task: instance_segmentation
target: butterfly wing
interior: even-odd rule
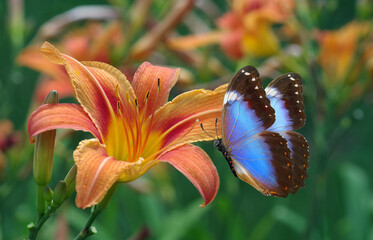
[[[267,131],[264,131],[242,141],[239,145],[232,147],[230,152],[234,168],[238,177],[242,180],[248,183],[265,195],[285,197],[290,193],[296,193],[293,172],[293,165],[289,155],[291,154],[286,141],[279,133]]]
[[[294,73],[289,73],[280,76],[272,81],[265,89],[266,95],[269,100],[271,105],[275,110],[276,121],[274,123],[269,129],[269,130],[278,132],[283,131],[295,130],[300,128],[304,126],[306,119],[304,109],[302,93],[303,93],[302,83],[302,79],[298,74]]]
[[[248,66],[240,70],[233,78],[229,85],[224,100],[222,120],[222,140],[224,145],[231,157],[233,165],[238,177],[250,184],[264,194],[285,197],[287,196],[289,192],[294,192],[293,165],[290,158],[290,151],[285,140],[279,133],[264,131],[273,125],[275,121],[275,113],[270,104],[270,100],[266,97],[266,93],[263,88],[258,71],[253,67]]]
[[[240,141],[240,139],[247,138],[261,132],[272,125],[275,121],[274,109],[272,108],[264,90],[262,84],[258,71],[254,67],[248,66],[241,69],[233,78],[228,86],[228,89],[224,98],[222,120],[222,136],[223,144],[228,147]]]
[[[300,134],[296,132],[292,131],[287,131],[285,132],[279,132],[280,135],[287,140],[287,146],[290,150],[290,157],[293,169],[294,184],[295,184],[294,188],[295,192],[300,188],[305,186],[305,179],[308,177],[307,170],[309,166],[308,157],[309,159],[309,149],[308,151],[309,146],[305,138]]]
[[[302,95],[303,91],[301,77],[295,73],[289,73],[280,76],[272,81],[265,89],[267,96],[270,101],[271,105],[275,110],[276,122],[267,130],[278,132],[281,136],[287,140],[287,145],[291,153],[290,157],[292,162],[294,172],[293,173],[295,185],[295,190],[297,190],[305,185],[304,181],[307,176],[307,170],[309,166],[308,159],[309,155],[308,144],[306,140],[302,135],[291,130],[299,129],[304,126],[306,118],[304,110],[303,99]]]

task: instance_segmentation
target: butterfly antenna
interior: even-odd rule
[[[214,139],[216,138],[210,135],[210,134],[206,132],[203,126],[203,123],[200,123],[201,129],[210,137]]]
[[[216,133],[217,139],[219,139],[218,130],[217,123],[218,125],[218,118],[216,118],[215,125]]]

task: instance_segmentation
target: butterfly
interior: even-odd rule
[[[298,189],[305,186],[304,180],[308,177],[307,172],[309,165],[309,146],[305,138],[300,134],[294,131],[304,126],[306,119],[304,109],[302,93],[302,78],[296,73],[283,74],[275,79],[264,89],[258,71],[253,66],[248,66],[239,70],[229,83],[224,98],[222,114],[222,138],[214,140],[214,144],[223,154],[235,176],[248,183],[265,195],[287,197],[289,193],[295,194]]]

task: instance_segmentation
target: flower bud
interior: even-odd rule
[[[74,192],[75,188],[76,178],[77,170],[77,166],[74,164],[72,168],[69,171],[64,180],[66,184],[67,188],[67,194],[66,198],[67,198]]]
[[[33,164],[33,176],[35,181],[37,185],[44,186],[48,184],[50,180],[52,175],[54,146],[55,142],[56,130],[51,130],[42,133],[36,136],[35,139],[34,157]],[[51,91],[44,100],[43,104],[49,104],[58,103],[58,95],[57,91]]]
[[[54,190],[53,197],[53,203],[52,207],[57,208],[61,205],[66,198],[67,194],[67,187],[66,183],[62,180],[58,182]]]
[[[44,192],[43,197],[45,201],[49,204],[51,203],[53,196],[53,192],[51,188],[47,186],[47,187],[44,188]]]

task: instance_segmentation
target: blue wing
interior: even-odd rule
[[[289,73],[281,76],[272,81],[266,88],[265,90],[267,97],[270,101],[271,106],[275,109],[276,120],[272,126],[267,130],[279,132],[282,131],[286,131],[298,129],[304,126],[306,118],[304,111],[303,99],[302,95],[303,91],[302,84],[302,79],[298,74],[294,73]]]
[[[235,145],[242,139],[249,138],[249,137],[261,132],[272,125],[275,121],[274,109],[272,108],[264,90],[262,84],[259,74],[254,67],[249,66],[244,68],[243,68],[234,76],[229,85],[226,93],[224,99],[222,119],[222,138],[224,145],[228,148]]]
[[[293,173],[293,165],[290,156],[290,151],[287,145],[287,141],[278,133],[267,131],[265,131],[240,141],[240,144],[232,148],[230,152],[234,168],[238,177],[242,180],[247,182],[265,195],[269,195],[285,197],[290,193],[295,193],[295,187]]]

